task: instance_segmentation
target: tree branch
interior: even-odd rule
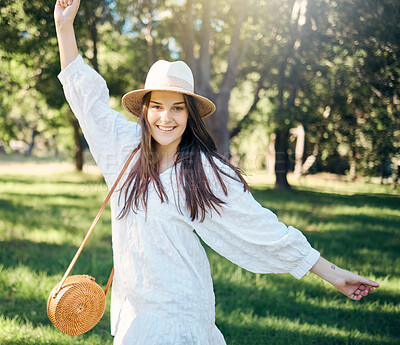
[[[202,93],[207,94],[209,90],[205,90],[210,87],[211,71],[210,43],[211,33],[211,11],[215,0],[203,0],[202,23],[200,41],[199,69],[198,77],[199,81],[199,88]]]
[[[195,39],[194,30],[193,7],[193,0],[187,0],[186,9],[186,22],[184,26],[182,26],[183,30],[182,30],[184,46],[185,53],[186,57],[186,61],[191,68],[194,72],[196,81],[197,77],[197,72],[195,68],[196,66],[196,60],[194,54],[194,45]],[[180,22],[179,20],[178,18],[178,22]]]
[[[227,70],[222,81],[220,89],[221,92],[228,92],[234,87],[236,79],[239,64],[240,60],[244,55],[244,51],[248,46],[248,42],[244,46],[239,59],[237,52],[239,48],[240,38],[240,34],[245,15],[245,11],[238,11],[235,25],[232,32],[230,49],[228,55],[228,65]]]
[[[261,75],[261,76],[256,85],[254,93],[254,97],[253,102],[251,106],[246,114],[237,124],[231,131],[230,134],[230,139],[231,139],[238,135],[240,132],[250,120],[250,116],[256,108],[258,103],[260,99],[260,91],[266,87],[263,85],[264,81],[264,75]]]

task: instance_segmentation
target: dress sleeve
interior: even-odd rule
[[[82,57],[79,54],[76,59],[67,66],[58,76],[62,84],[66,98],[80,125],[90,150],[109,187],[113,182],[130,153],[139,145],[141,138],[141,132],[140,125],[134,122],[129,121],[120,113],[110,108],[109,104],[109,92],[105,80],[93,69],[89,65],[85,64]]]
[[[270,210],[261,206],[248,191],[244,191],[243,184],[228,177],[222,177],[229,191],[226,197],[219,185],[210,166],[207,173],[217,194],[225,203],[220,211],[220,215],[215,212],[208,214],[203,222],[196,221],[195,229],[199,236],[214,250],[234,263],[252,272],[259,273],[289,273],[298,279],[305,275],[316,262],[320,255],[318,251],[313,249],[303,234],[293,226],[287,226],[278,220],[277,216]],[[235,173],[229,168],[231,176]]]

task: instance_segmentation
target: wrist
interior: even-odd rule
[[[320,257],[316,263],[311,269],[310,271],[325,280],[334,285],[338,278],[342,275],[343,271],[344,270],[335,265],[322,257]]]
[[[73,33],[74,29],[73,26],[73,22],[67,21],[55,21],[55,25],[57,33],[64,33],[64,32],[68,33],[72,31]]]

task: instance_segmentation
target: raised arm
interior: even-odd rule
[[[111,186],[130,153],[139,145],[141,138],[141,132],[140,125],[127,119],[109,106],[109,91],[105,81],[100,74],[84,62],[83,58],[79,55],[75,37],[73,23],[79,7],[80,0],[58,0],[54,12],[58,42],[60,50],[61,66],[62,71],[58,76],[63,86],[65,96],[73,112],[78,120],[91,152],[97,164],[104,176],[108,185]]]
[[[73,25],[74,20],[78,10],[80,2],[80,0],[57,0],[54,12],[55,23],[60,53],[61,70],[63,70],[78,56],[78,52]]]
[[[354,273],[340,268],[322,257],[320,257],[310,271],[327,281],[337,288],[338,290],[351,299],[355,300],[359,300],[363,297],[368,295],[368,293],[379,287],[378,283],[367,278],[358,275]]]

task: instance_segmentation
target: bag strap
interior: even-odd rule
[[[102,205],[87,233],[81,245],[77,251],[75,255],[63,277],[58,288],[54,294],[52,298],[56,298],[62,287],[66,279],[69,275],[77,260],[86,243],[98,221],[106,206],[112,194],[116,188],[119,182],[137,151],[138,151],[139,147],[137,147],[131,154],[109,192]],[[113,267],[108,280],[107,285],[104,291],[106,296],[112,281],[114,273],[114,267]]]

